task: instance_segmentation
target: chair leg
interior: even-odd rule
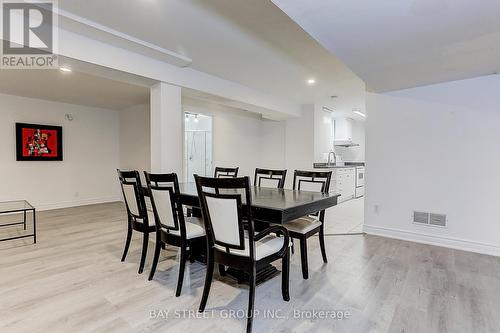
[[[202,298],[199,309],[199,312],[203,312],[205,309],[209,294],[212,281],[214,266],[214,262],[213,253],[209,253],[209,251],[207,251],[207,266],[206,275],[203,293]]]
[[[319,239],[321,251],[324,263],[328,263],[326,252],[324,234],[324,226],[322,225],[319,232]]]
[[[304,237],[300,239],[300,244],[301,260],[303,279],[308,279],[308,268],[307,249],[307,239]]]
[[[195,261],[195,254],[192,243],[190,246],[189,255],[189,259],[190,263],[194,263]]]
[[[181,252],[179,268],[179,272],[177,286],[176,293],[176,297],[179,297],[181,293],[184,276],[185,265],[187,260],[187,252],[186,245],[181,245],[181,249],[180,247]]]
[[[146,259],[148,246],[149,234],[148,232],[144,232],[143,239],[143,244],[141,258],[139,268],[138,274],[142,274],[143,272]]]
[[[149,282],[150,281],[153,279],[157,266],[159,259],[160,252],[163,244],[160,240],[160,236],[158,234],[156,238],[155,251],[153,261],[149,277],[148,278]]]
[[[247,333],[251,333],[252,332],[252,328],[254,312],[255,291],[256,283],[256,270],[254,265],[249,275],[249,299],[247,319],[247,327],[246,331]]]
[[[289,278],[290,256],[290,250],[291,249],[287,248],[286,253],[282,260],[282,296],[284,301],[288,301],[290,300],[289,291]]]
[[[132,234],[132,229],[129,224],[128,228],[127,233],[125,246],[123,254],[121,260],[122,262],[125,261],[127,255],[131,240]]]
[[[224,265],[218,264],[218,268],[220,276],[226,276],[226,272],[225,267]]]

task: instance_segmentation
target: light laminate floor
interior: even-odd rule
[[[174,297],[177,274],[176,249],[164,251],[155,280],[148,283],[146,274],[137,275],[141,239],[135,236],[126,263],[119,262],[125,234],[124,210],[120,203],[115,203],[39,212],[39,244],[30,246],[28,239],[0,244],[0,332],[244,332],[245,319],[227,318],[247,308],[247,286],[237,284],[230,278],[222,279],[216,274],[204,318],[181,318],[185,316],[195,316],[202,290],[205,270],[203,264],[187,264],[183,293],[179,298]],[[326,243],[330,263],[323,265],[316,238],[309,241],[310,280],[302,280],[298,253],[292,256],[290,302],[282,302],[279,276],[257,287],[256,306],[263,313],[265,309],[280,310],[276,313],[281,319],[260,315],[254,321],[254,332],[500,332],[500,262],[499,258],[371,236],[331,236]],[[349,311],[348,319],[298,319],[293,316],[296,310]],[[149,266],[153,247],[151,243],[148,261]],[[152,310],[156,318],[151,318]]]
[[[364,222],[364,197],[354,199],[343,202],[331,208],[326,210],[325,219],[325,234],[345,234],[362,233],[362,226]]]

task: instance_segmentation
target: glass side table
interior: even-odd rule
[[[22,238],[33,237],[34,242],[36,245],[36,215],[35,208],[31,204],[24,200],[20,200],[18,201],[0,202],[0,215],[12,214],[19,213],[23,213],[23,221],[3,224],[0,223],[0,228],[10,226],[23,225],[23,230],[27,230],[27,213],[32,211],[33,233],[0,239],[0,241],[4,241]]]

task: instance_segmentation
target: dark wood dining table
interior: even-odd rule
[[[338,198],[341,194],[333,193],[325,193],[294,190],[259,187],[251,187],[252,209],[252,219],[262,224],[272,223],[279,224],[285,224],[293,220],[337,205]],[[181,202],[185,205],[200,209],[200,205],[197,191],[195,183],[180,183]],[[269,268],[258,273],[258,283],[268,279],[276,274],[277,270],[273,267]],[[150,196],[147,187],[143,187],[144,196]]]

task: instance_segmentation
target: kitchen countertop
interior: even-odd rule
[[[320,169],[332,169],[345,168],[364,167],[366,163],[362,162],[345,162],[344,165],[329,165],[326,163],[313,163],[313,168]]]

